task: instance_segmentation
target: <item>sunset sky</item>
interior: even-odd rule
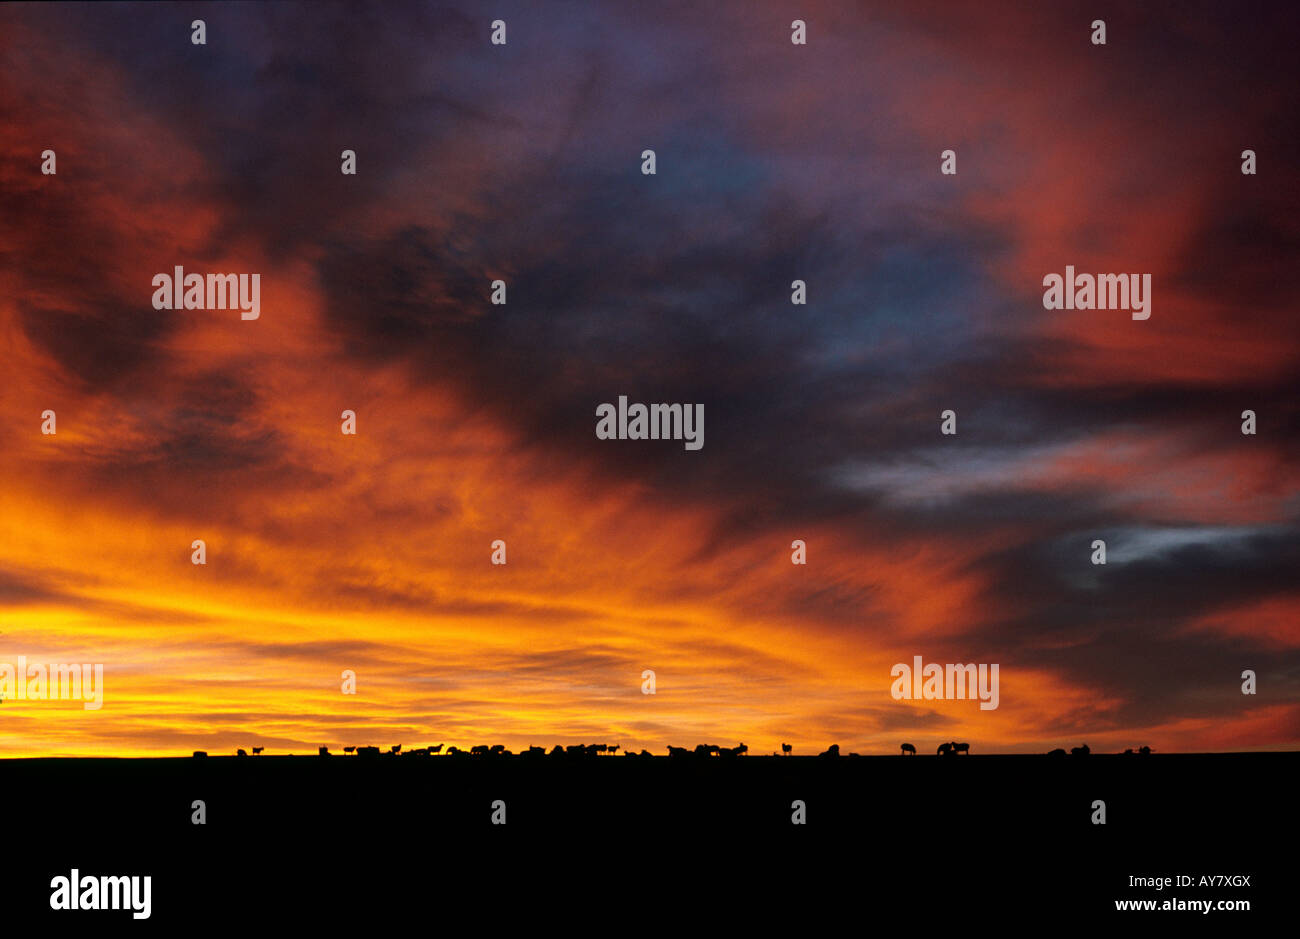
[[[1297,14],[1287,5],[1076,3],[502,3],[2,5],[0,26],[0,661],[104,663],[104,706],[7,700],[0,704],[0,756],[226,754],[241,746],[304,754],[321,745],[618,743],[628,750],[708,743],[883,753],[963,739],[977,753],[1152,746],[1159,751],[1294,749],[1300,741],[1300,297]],[[1151,319],[1112,310],[1044,310],[1042,278],[1071,264],[1081,271],[1151,273]],[[622,395],[639,402],[703,402],[705,444],[596,439],[595,408]],[[180,265],[188,271],[261,273],[261,319],[226,310],[154,310],[152,277]],[[892,664],[1000,663],[1000,706],[891,698]],[[939,434],[942,410],[957,411],[958,435]],[[793,18],[808,21],[808,45],[790,43]],[[957,176],[940,175],[942,150],[957,151]],[[808,305],[791,305],[792,280],[807,281]],[[357,175],[340,173],[341,150],[357,151]],[[792,540],[807,541],[808,565],[790,563]],[[1241,694],[1242,670],[1258,672],[1258,695]],[[1089,562],[1095,538],[1108,542],[1108,565]],[[358,435],[340,434],[342,410],[356,411]],[[1258,412],[1258,434],[1241,434],[1242,410]],[[1258,175],[1240,173],[1245,148],[1258,152]],[[190,44],[194,18],[206,19],[207,45]],[[495,18],[508,23],[507,45],[489,43]],[[192,540],[207,541],[208,564],[191,564]],[[43,150],[57,151],[57,176],[40,173]],[[657,175],[641,175],[642,150],[656,150]],[[656,670],[657,695],[641,694],[642,669]],[[507,541],[508,564],[489,563],[496,538]],[[1096,18],[1107,20],[1107,45],[1088,39]],[[490,304],[496,278],[508,283],[508,304]],[[341,694],[342,670],[356,671],[357,695]],[[41,435],[44,410],[57,412],[57,435]]]

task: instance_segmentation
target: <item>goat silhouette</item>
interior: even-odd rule
[[[915,746],[909,743],[902,743],[900,747],[901,753],[900,755],[905,755],[909,753],[916,756],[916,750]]]

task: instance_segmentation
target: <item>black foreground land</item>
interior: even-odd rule
[[[1048,756],[628,758],[258,756],[130,760],[66,759],[0,761],[9,859],[0,892],[6,924],[40,916],[69,927],[92,924],[147,931],[196,922],[281,921],[289,923],[466,913],[502,924],[538,916],[642,926],[697,914],[796,922],[834,915],[870,923],[945,915],[945,909],[981,920],[1011,922],[1048,913],[1180,923],[1193,916],[1224,926],[1283,912],[1294,893],[1299,753],[1052,757]],[[128,912],[50,911],[50,879],[75,867],[83,873],[152,875],[152,917],[134,922]],[[1248,899],[1252,912],[1169,913],[1115,912],[1115,899]],[[1249,886],[1136,888],[1129,877],[1249,875]],[[1093,800],[1105,800],[1106,825],[1092,825]],[[791,824],[794,800],[805,802],[807,825]],[[206,825],[192,824],[194,799],[206,804]],[[492,824],[494,800],[505,802],[506,825]]]

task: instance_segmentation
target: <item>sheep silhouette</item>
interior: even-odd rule
[[[251,749],[254,756],[259,755],[264,751],[264,747],[255,747]]]
[[[246,750],[242,749],[237,749],[236,757],[248,757]]]
[[[748,747],[743,742],[734,748],[722,748],[717,751],[719,756],[724,757],[735,757],[744,754],[748,752]]]
[[[786,743],[782,743],[782,755],[789,755],[792,753],[793,747]]]
[[[619,749],[619,745],[611,745],[608,747],[608,751],[611,755],[616,753]]]
[[[390,748],[390,752],[395,755],[400,753],[403,745],[394,745]]]
[[[1143,746],[1139,748],[1139,754],[1144,756],[1149,755],[1153,752],[1151,747],[1147,746]]]
[[[1081,747],[1076,747],[1071,749],[1070,754],[1077,757],[1089,755],[1090,749],[1085,742]]]
[[[439,754],[443,748],[443,744],[440,744],[436,746],[430,746],[427,751],[431,754]]]
[[[960,742],[962,743],[954,742],[952,745],[952,751],[954,755],[961,753],[969,754],[970,747],[969,743]]]
[[[833,744],[825,751],[818,755],[822,757],[836,758],[840,757],[840,748],[838,744]]]
[[[910,743],[902,743],[900,747],[900,755],[904,755],[909,754],[916,755],[917,752],[915,746]]]
[[[344,746],[344,753],[355,753],[356,749],[357,749],[355,745],[353,746]],[[261,748],[257,748],[254,753],[256,753]]]
[[[685,748],[669,745],[668,748],[670,758],[678,758],[691,756],[692,752]]]
[[[330,756],[329,752],[328,747],[324,746],[320,746],[318,750],[318,755],[322,757]]]
[[[943,756],[947,756],[951,754],[953,745],[950,743],[942,743],[937,749],[937,755]]]
[[[1057,748],[1050,751],[1047,755],[1050,757],[1066,757],[1066,751],[1061,748]]]

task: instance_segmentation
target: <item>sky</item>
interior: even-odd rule
[[[103,663],[105,702],[0,702],[0,756],[151,756],[364,745],[613,743],[663,754],[668,743],[887,753],[962,739],[977,753],[1150,746],[1161,752],[1295,749],[1300,738],[1300,404],[1297,15],[1284,4],[1120,3],[507,3],[14,5],[0,9],[0,662]],[[596,407],[618,400],[704,404],[704,445],[596,438]],[[153,309],[153,276],[180,265],[188,272],[260,272],[261,312]],[[1152,275],[1151,312],[1044,309],[1042,278],[1075,269]],[[1001,703],[892,698],[892,665],[997,662]],[[807,21],[807,45],[790,42],[793,18]],[[206,45],[191,44],[192,19],[206,20]],[[807,305],[791,304],[793,280],[807,282]],[[340,433],[343,410],[356,411],[357,435]],[[190,563],[194,538],[207,543],[207,564]],[[1245,148],[1257,151],[1257,174],[1240,172]],[[356,151],[356,175],[340,172],[342,150]],[[1093,540],[1107,542],[1107,565],[1091,563]],[[41,174],[43,150],[57,152],[57,174]],[[496,18],[507,22],[506,45],[489,42]],[[507,542],[507,564],[490,563],[494,540]],[[956,175],[939,172],[945,149],[956,151]]]

